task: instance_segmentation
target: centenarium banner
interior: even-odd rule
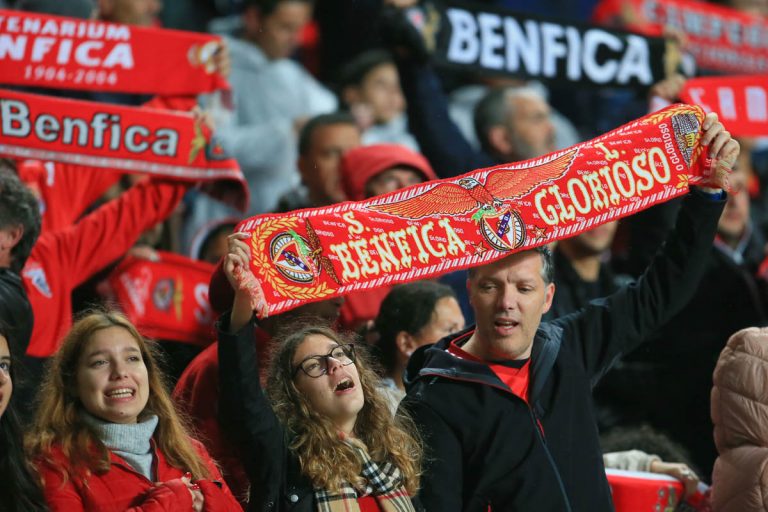
[[[0,89],[0,155],[14,158],[47,160],[105,169],[105,173],[115,171],[152,175],[188,181],[203,182],[207,192],[243,210],[248,206],[248,190],[242,173],[236,161],[226,156],[207,125],[190,113],[150,109],[57,98]]]
[[[362,201],[275,215],[256,216],[242,222],[236,229],[250,234],[251,273],[242,272],[241,285],[251,290],[252,304],[260,316],[278,313],[306,303],[387,285],[435,277],[448,272],[488,263],[516,252],[566,238],[686,193],[690,184],[723,182],[725,170],[712,165],[699,141],[704,113],[698,106],[674,105],[595,139],[537,159],[477,170],[455,178],[433,181]]]
[[[212,342],[214,317],[208,298],[209,279],[215,267],[206,262],[193,260],[176,254],[160,251],[158,262],[130,256],[123,260],[111,273],[107,281],[106,295],[115,301],[143,335],[156,339],[201,345],[206,345]]]
[[[717,112],[720,120],[726,123],[731,134],[738,137],[759,137],[768,135],[768,76],[764,75],[712,77],[687,80],[681,95],[681,99],[688,103],[698,105],[706,112]]]
[[[593,17],[594,21],[613,25],[618,23],[630,30],[650,36],[660,35],[666,26],[683,33],[687,41],[684,49],[695,57],[698,66],[708,70],[740,74],[768,73],[768,20],[765,16],[754,15],[708,2],[688,0],[602,0],[596,8]]]
[[[495,74],[560,83],[577,83],[581,85],[647,88],[675,69],[679,60],[679,53],[662,38],[651,38],[631,33],[518,13],[501,8],[451,1],[425,4],[407,11],[409,19],[420,30],[436,64],[483,74]]]
[[[193,95],[229,87],[225,78],[216,71],[213,61],[214,54],[221,47],[221,38],[212,35],[155,28],[150,28],[0,9],[0,83],[66,89],[109,91],[127,93],[175,95]]]

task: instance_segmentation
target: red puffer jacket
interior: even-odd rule
[[[731,337],[719,358],[713,377],[714,385],[711,397],[711,412],[714,425],[714,436],[719,455],[713,470],[712,505],[715,512],[768,512],[768,392],[768,328],[748,328],[738,332]]]
[[[111,452],[111,470],[102,474],[91,474],[85,479],[71,475],[65,480],[59,468],[68,466],[68,460],[59,447],[55,447],[51,456],[57,465],[42,461],[38,461],[37,468],[44,481],[44,494],[51,511],[72,512],[86,511],[103,512],[186,512],[192,511],[192,495],[180,479],[186,470],[172,467],[161,452],[155,450],[154,468],[157,482],[152,482],[136,471],[122,458]],[[196,481],[204,497],[204,512],[238,511],[242,510],[224,482],[213,461],[199,442],[192,441],[208,467],[212,479]]]

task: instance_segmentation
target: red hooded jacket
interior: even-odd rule
[[[379,144],[351,149],[344,154],[341,165],[342,182],[345,193],[350,200],[359,201],[367,198],[366,185],[370,179],[386,170],[396,167],[408,167],[420,173],[426,181],[438,179],[434,171],[425,157],[403,146],[395,144]],[[345,329],[357,330],[377,316],[382,302],[391,289],[391,286],[384,286],[379,288],[351,293],[346,296],[340,314],[340,323]]]
[[[104,474],[90,474],[86,480],[70,475],[64,480],[60,467],[68,467],[68,460],[59,447],[54,447],[52,457],[56,465],[38,460],[37,468],[44,481],[44,495],[51,512],[87,512],[188,512],[192,510],[192,496],[185,484],[179,480],[186,470],[172,467],[161,452],[155,450],[154,470],[157,483],[151,481],[135,470],[122,458],[111,452],[111,469]],[[210,472],[211,480],[196,480],[204,497],[204,512],[237,511],[241,508],[223,481],[216,465],[200,443],[193,440],[194,445]]]

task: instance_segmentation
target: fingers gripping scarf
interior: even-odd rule
[[[352,447],[362,464],[362,475],[367,483],[364,489],[357,490],[348,482],[343,483],[338,493],[332,493],[324,489],[315,489],[315,496],[318,512],[360,512],[357,500],[359,496],[373,495],[381,509],[385,512],[415,512],[410,498],[402,484],[402,478],[399,468],[388,462],[379,465],[371,459],[364,444],[358,440],[350,439],[344,440]]]

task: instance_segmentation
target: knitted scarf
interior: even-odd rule
[[[379,465],[370,458],[365,447],[361,441],[346,438],[345,442],[351,446],[362,463],[362,470],[361,474],[367,482],[364,489],[355,489],[349,482],[344,482],[339,492],[332,493],[324,489],[315,489],[315,496],[318,512],[360,512],[357,500],[359,496],[373,495],[381,509],[385,512],[411,512],[415,510],[407,493],[402,484],[402,477],[399,469],[389,462]]]

